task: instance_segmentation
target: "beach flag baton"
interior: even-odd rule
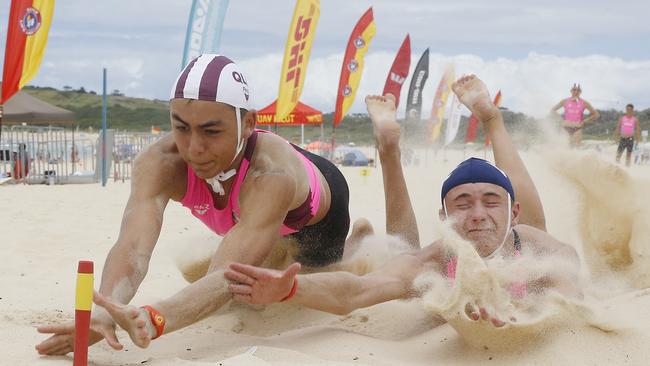
[[[75,337],[73,366],[87,366],[88,345],[89,337],[89,332],[91,313],[93,298],[93,261],[79,261],[78,264],[76,289],[75,310]]]

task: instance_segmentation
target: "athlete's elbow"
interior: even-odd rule
[[[356,310],[356,307],[355,307],[350,304],[346,302],[347,303],[341,303],[337,304],[329,309],[328,308],[328,312],[329,312],[336,315],[346,315],[350,313],[355,310]]]

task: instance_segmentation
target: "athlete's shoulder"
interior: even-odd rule
[[[530,245],[535,252],[540,253],[546,253],[553,252],[564,249],[575,251],[572,247],[567,244],[560,241],[547,232],[528,225],[520,224],[513,227],[519,235],[521,240],[524,245]]]
[[[252,168],[259,173],[270,172],[275,173],[286,172],[289,167],[293,166],[296,162],[299,163],[295,149],[283,138],[277,135],[270,133],[258,132],[255,149],[252,159]]]
[[[535,227],[529,225],[523,224],[518,224],[512,228],[523,238],[526,237],[534,238],[532,237],[538,237],[544,235],[549,235],[548,233]]]
[[[133,173],[133,184],[140,184],[147,185],[154,189],[158,189],[167,192],[172,196],[179,177],[184,177],[186,173],[187,165],[180,156],[177,149],[172,135],[170,134],[163,137],[143,150],[136,158],[134,162]]]

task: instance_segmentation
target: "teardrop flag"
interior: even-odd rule
[[[335,128],[347,113],[354,101],[360,82],[364,65],[364,57],[368,50],[370,42],[376,33],[376,27],[374,22],[372,6],[361,17],[354,28],[348,42],[343,62],[337,93],[336,106],[333,121]]]
[[[393,94],[396,100],[395,105],[398,106],[399,104],[401,89],[403,84],[407,78],[410,66],[411,51],[410,48],[410,36],[407,34],[395,58],[386,80],[386,81],[382,95],[389,93]]]
[[[12,0],[9,16],[2,84],[2,94],[0,98],[0,104],[6,103],[12,96],[26,85],[37,73],[43,57],[54,10],[54,0]]]

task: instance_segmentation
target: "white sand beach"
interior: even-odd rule
[[[603,153],[585,153],[542,147],[521,153],[542,197],[550,234],[575,247],[582,258],[585,301],[576,305],[556,298],[552,316],[533,318],[527,323],[503,329],[480,329],[457,323],[438,325],[434,319],[431,295],[410,301],[396,301],[338,316],[279,303],[262,309],[232,303],[204,321],[156,340],[146,350],[133,346],[125,332],[117,333],[126,348],[118,353],[102,342],[89,349],[90,365],[257,365],[429,365],[434,364],[477,365],[647,365],[650,358],[650,288],[650,194],[650,166],[614,167],[612,146]],[[72,357],[41,357],[33,346],[45,338],[34,329],[39,324],[64,321],[73,318],[77,260],[94,260],[97,287],[104,260],[118,233],[122,213],[130,190],[129,183],[112,182],[106,187],[97,184],[48,186],[0,185],[0,247],[4,252],[0,278],[0,365],[72,365]],[[215,249],[220,240],[178,204],[172,202],[167,208],[163,229],[147,275],[133,303],[146,304],[171,295],[186,285],[177,267],[178,256],[201,256]],[[422,155],[421,165],[404,168],[419,225],[422,242],[428,244],[441,235],[437,228],[440,184],[464,155],[462,151],[448,151],[444,162],[442,153]],[[370,175],[362,177],[361,168],[342,168],[351,189],[351,219],[366,217],[374,224],[377,234],[384,231],[383,191],[380,168],[369,168]],[[362,250],[373,261],[380,261],[398,249],[387,247],[385,238],[378,236],[366,241]],[[483,150],[472,153],[483,158]]]

